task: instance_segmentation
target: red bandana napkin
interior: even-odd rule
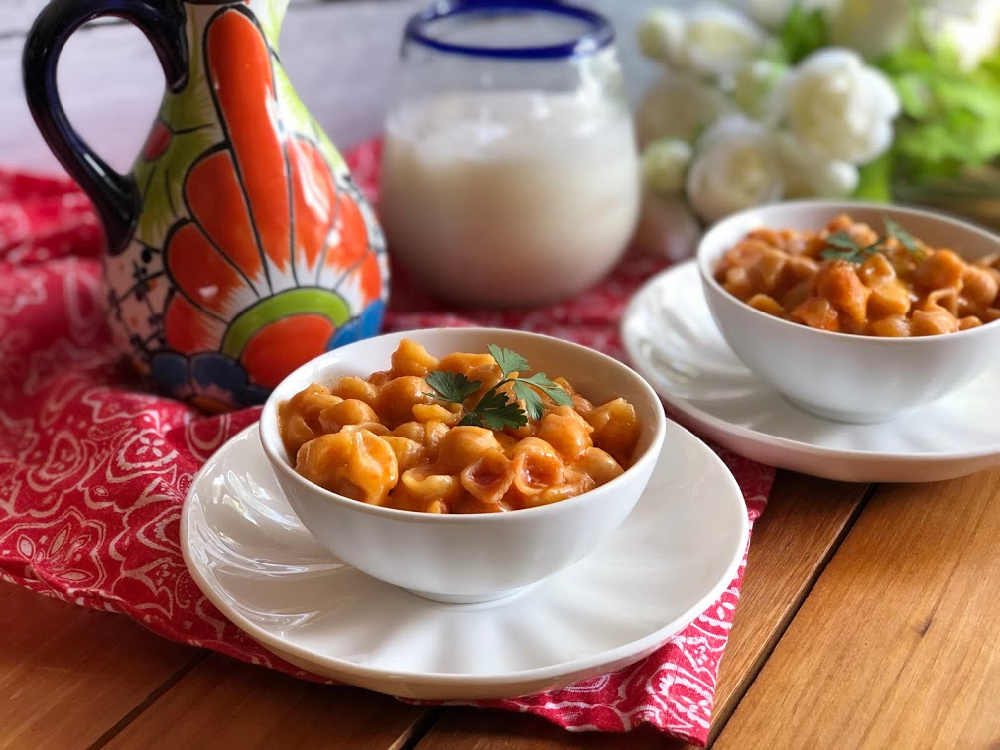
[[[270,654],[226,620],[200,592],[186,570],[178,545],[181,505],[196,470],[227,439],[257,419],[258,408],[209,418],[178,402],[150,394],[117,367],[106,328],[99,262],[102,238],[89,203],[72,183],[0,171],[0,579],[84,606],[124,613],[162,636],[304,677],[311,676]],[[626,669],[557,691],[521,699],[481,702],[490,706],[535,713],[571,730],[625,731],[645,722],[686,741],[706,743],[719,664],[729,633],[743,575],[744,567],[718,602],[652,656]],[[386,328],[396,330],[471,323],[538,331],[573,340],[622,358],[617,328],[626,303],[639,284],[666,264],[648,257],[628,257],[606,282],[568,302],[528,312],[455,313],[412,290],[397,274]],[[774,470],[720,450],[745,494],[751,522],[763,511]],[[349,160],[357,182],[372,196],[377,192],[378,143],[355,150]]]

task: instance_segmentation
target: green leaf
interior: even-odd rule
[[[840,231],[828,236],[825,240],[826,244],[853,252],[857,252],[861,249],[846,231]]]
[[[482,384],[481,381],[471,381],[463,374],[444,371],[432,371],[424,379],[439,395],[429,394],[436,399],[459,404],[477,391]]]
[[[914,238],[896,222],[888,217],[883,217],[883,221],[888,237],[897,239],[906,249],[912,255],[916,255],[922,252],[921,248]]]
[[[514,373],[528,370],[530,366],[526,358],[511,350],[490,343],[487,348],[501,370],[503,379],[487,391],[475,406],[460,420],[459,425],[484,427],[495,430],[501,430],[507,427],[517,428],[526,425],[529,417],[535,420],[541,419],[544,413],[543,394],[559,405],[572,405],[572,399],[567,392],[541,371],[529,377],[510,377]],[[425,380],[440,396],[442,400],[461,403],[476,392],[481,385],[480,381],[469,381],[464,374],[436,371],[427,374]],[[500,388],[508,383],[512,383],[513,400]]]
[[[537,391],[526,383],[524,379],[516,379],[513,384],[514,395],[518,399],[524,402],[525,409],[530,417],[535,420],[541,419],[544,412],[544,405],[540,395]]]
[[[506,393],[499,391],[495,387],[486,393],[474,409],[461,420],[459,424],[467,426],[479,426],[494,430],[501,430],[507,427],[518,428],[527,425],[527,416],[516,401],[510,401]]]
[[[905,116],[896,121],[892,156],[894,177],[914,185],[956,176],[966,168],[982,166],[1000,157],[1000,55],[991,56],[974,71],[963,71],[953,51],[922,41],[915,35],[915,41],[893,52],[881,62],[881,66],[890,77],[901,99]]]
[[[529,369],[529,363],[525,358],[509,349],[505,348],[501,348],[494,344],[490,344],[488,347],[489,352],[499,366],[504,380],[508,379],[512,372],[519,372]]]
[[[820,257],[825,260],[842,260],[853,263],[860,262],[859,254],[859,250],[852,251],[827,249],[820,253]]]
[[[573,405],[572,399],[564,389],[549,378],[542,371],[526,378],[520,378],[517,380],[526,382],[540,389],[553,401],[558,405]]]
[[[796,1],[788,13],[778,32],[777,37],[787,63],[795,64],[819,49],[829,45],[829,31],[825,15],[821,9],[806,10],[801,2]]]
[[[893,78],[892,82],[900,98],[903,112],[910,117],[917,119],[925,117],[931,112],[932,104],[932,98],[924,76],[917,73],[905,73]]]

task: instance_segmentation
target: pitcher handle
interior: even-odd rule
[[[52,0],[41,12],[27,36],[23,57],[24,86],[29,109],[43,137],[68,173],[77,181],[93,202],[104,226],[109,247],[113,252],[122,249],[128,241],[137,220],[140,208],[139,190],[133,179],[114,170],[98,156],[70,125],[64,112],[58,91],[56,74],[59,57],[68,38],[83,24],[102,16],[114,16],[130,22],[142,31],[154,48],[165,73],[168,90],[177,91],[186,83],[188,65],[184,13],[179,3],[164,3],[160,0]]]

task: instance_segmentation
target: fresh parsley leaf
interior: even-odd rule
[[[820,258],[828,260],[843,260],[849,262],[861,262],[861,255],[863,250],[846,231],[839,231],[828,236],[824,241],[829,247],[820,253]]]
[[[527,425],[527,416],[516,401],[510,401],[506,393],[493,388],[485,394],[473,410],[468,413],[458,424],[465,426],[478,426],[493,430],[501,430],[507,427],[518,428]]]
[[[439,395],[429,394],[434,398],[454,403],[461,403],[479,389],[482,384],[481,381],[471,381],[463,374],[444,371],[432,371],[424,379]]]
[[[852,250],[825,250],[819,256],[824,259],[843,260],[852,263],[862,264],[869,257],[880,250],[884,240],[880,239],[870,245]]]
[[[537,420],[544,415],[543,393],[558,405],[573,405],[569,394],[542,372],[524,378],[510,375],[529,370],[529,363],[523,356],[511,350],[490,344],[487,348],[501,370],[502,380],[487,391],[478,402],[458,423],[464,426],[479,426],[494,430],[501,430],[507,427],[518,428],[527,425],[528,417]],[[433,371],[426,376],[425,380],[438,395],[430,394],[433,398],[460,404],[475,393],[483,383],[479,381],[471,381],[463,374],[440,371]],[[508,383],[512,384],[513,400],[501,388]],[[524,402],[524,410],[519,403]]]
[[[896,222],[887,217],[883,217],[883,221],[888,237],[898,240],[909,253],[914,256],[918,255],[922,252],[921,248],[915,239],[904,229]]]
[[[860,248],[847,232],[843,231],[839,231],[828,236],[825,240],[826,244],[854,252],[858,252]]]
[[[525,410],[531,418],[537,420],[542,417],[544,410],[544,406],[541,397],[537,391],[526,383],[524,379],[519,379],[513,382],[513,389],[515,397],[524,403]]]
[[[861,248],[846,232],[842,231],[831,234],[825,240],[825,244],[832,246],[820,252],[820,258],[828,260],[842,260],[853,263],[861,263],[875,253],[883,250],[888,238],[896,239],[913,256],[918,258],[923,255],[924,251],[915,238],[911,235],[898,223],[887,217],[882,217],[886,232],[886,236],[877,238],[873,243]]]
[[[505,348],[501,348],[494,344],[491,344],[487,347],[491,355],[500,367],[503,379],[507,380],[512,372],[519,372],[529,369],[529,363],[525,358],[509,349]]]
[[[519,378],[518,381],[523,381],[532,385],[539,389],[553,401],[558,405],[567,405],[572,406],[573,402],[568,393],[560,386],[549,378],[542,372],[541,372],[526,378]]]
[[[844,260],[850,262],[855,262],[858,257],[858,251],[838,250],[834,250],[828,249],[821,252],[820,257],[825,260]]]

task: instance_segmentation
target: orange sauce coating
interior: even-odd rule
[[[841,249],[826,242],[830,235],[845,232],[860,249],[881,239],[872,227],[842,214],[818,232],[766,229],[754,230],[725,253],[715,269],[715,278],[728,292],[757,310],[818,329],[871,336],[898,337],[935,335],[973,328],[1000,319],[1000,256],[993,256],[970,264],[950,249],[930,247],[918,239],[916,252],[895,238],[884,239],[877,251],[865,254],[856,262],[822,256]]]
[[[477,513],[516,510],[562,501],[609,482],[631,465],[641,427],[633,406],[620,397],[596,407],[562,378],[554,379],[572,399],[572,405],[558,405],[543,395],[544,410],[540,419],[529,418],[525,427],[496,430],[458,424],[465,412],[474,407],[483,394],[501,380],[501,371],[491,355],[455,352],[437,360],[415,341],[404,339],[392,357],[391,369],[362,378],[344,376],[329,386],[314,383],[279,406],[279,423],[283,442],[299,474],[325,489],[372,505],[432,513]],[[424,377],[435,369],[461,374],[482,384],[462,405],[436,400]]]

